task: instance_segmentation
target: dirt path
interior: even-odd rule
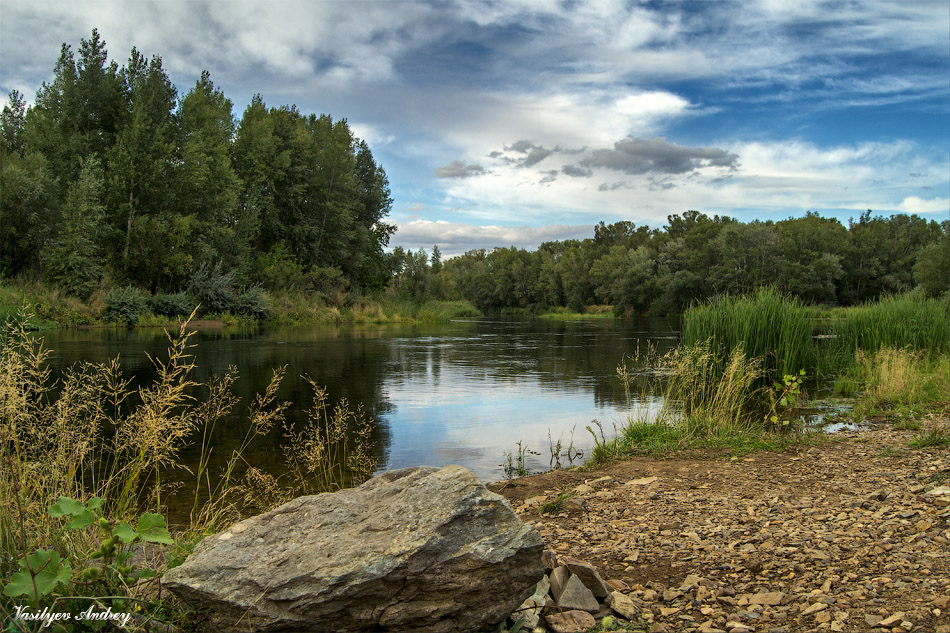
[[[636,459],[617,463],[596,472],[558,471],[489,486],[509,499],[521,517],[539,528],[549,550],[594,562],[603,577],[623,581],[653,631],[931,631],[950,631],[950,493],[950,452],[945,448],[911,449],[906,446],[914,433],[881,429],[837,434],[831,441],[783,453],[759,453],[740,460]],[[538,506],[565,491],[574,491],[562,512],[540,515]]]

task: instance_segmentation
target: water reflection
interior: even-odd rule
[[[615,373],[620,359],[651,342],[661,354],[676,344],[675,322],[661,319],[641,320],[553,321],[483,319],[427,326],[373,326],[276,328],[265,330],[200,330],[195,337],[196,379],[203,381],[235,365],[241,374],[234,391],[242,399],[237,413],[218,427],[213,439],[217,458],[224,461],[247,431],[246,409],[255,394],[265,390],[275,367],[289,366],[277,399],[292,402],[287,415],[292,424],[302,423],[313,396],[301,376],[307,375],[328,388],[332,404],[344,397],[354,406],[360,402],[375,421],[375,452],[384,470],[419,464],[442,465],[456,462],[471,469],[484,479],[500,479],[504,451],[512,451],[517,441],[541,453],[528,466],[539,470],[547,467],[549,435],[568,444],[572,428],[576,447],[587,447],[593,442],[584,427],[596,418],[609,427],[625,415],[625,392]],[[160,330],[90,329],[46,333],[47,346],[54,351],[51,362],[59,370],[79,360],[102,362],[118,355],[126,375],[134,375],[136,385],[152,380],[155,373],[148,356],[163,356],[168,341]],[[277,430],[251,447],[248,462],[276,474],[281,470],[281,435]],[[197,460],[197,445],[182,456],[185,460]]]

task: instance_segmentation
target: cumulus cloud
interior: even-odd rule
[[[510,227],[490,225],[482,226],[459,222],[419,220],[397,224],[397,231],[389,243],[393,245],[399,245],[409,248],[430,248],[436,243],[446,257],[457,255],[473,249],[516,246],[520,248],[536,249],[542,242],[571,239],[584,239],[593,236],[593,224],[575,225],[559,224],[537,227],[522,226]]]
[[[940,213],[945,214],[950,213],[950,199],[946,198],[939,198],[925,199],[915,196],[907,196],[898,206],[898,210],[906,213],[917,214],[933,214]]]
[[[466,164],[465,161],[457,160],[436,169],[434,174],[438,178],[466,178],[485,174],[486,170],[478,164]]]
[[[598,149],[593,151],[589,157],[582,160],[581,165],[588,167],[602,167],[623,172],[627,174],[642,174],[653,172],[672,174],[682,174],[707,166],[735,169],[738,165],[738,155],[721,149],[708,147],[688,147],[669,142],[662,138],[649,139],[628,137],[615,143],[613,149]]]

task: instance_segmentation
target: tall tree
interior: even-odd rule
[[[103,185],[103,178],[99,161],[94,157],[83,159],[78,180],[70,185],[58,234],[43,250],[44,272],[46,278],[84,300],[96,289],[103,272],[101,249],[101,230],[104,218],[104,208],[101,202]]]

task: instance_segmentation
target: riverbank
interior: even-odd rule
[[[838,433],[821,442],[729,459],[629,458],[592,470],[561,470],[489,485],[512,503],[520,517],[539,529],[549,550],[595,563],[604,578],[622,581],[641,610],[641,620],[627,630],[679,631],[950,631],[950,494],[950,454],[945,446],[914,448],[908,445],[918,434],[877,425],[874,429]],[[927,424],[950,425],[945,412]]]
[[[368,296],[340,293],[331,299],[318,293],[261,291],[260,308],[255,311],[256,316],[232,311],[217,312],[200,310],[195,323],[201,322],[210,327],[273,325],[416,323],[432,323],[458,318],[481,316],[481,312],[467,300],[442,301],[434,300],[419,302],[383,292]],[[110,310],[110,294],[97,291],[85,300],[66,294],[56,287],[42,283],[4,280],[0,288],[0,322],[18,315],[25,310],[31,315],[31,328],[38,329],[95,326],[169,327],[176,328],[178,319],[187,318],[199,300],[177,295],[149,297],[142,293],[135,307],[130,307],[127,296],[121,310]],[[110,317],[121,312],[123,319],[120,323]],[[166,313],[170,306],[179,309],[179,314]],[[156,312],[158,304],[164,312]]]

